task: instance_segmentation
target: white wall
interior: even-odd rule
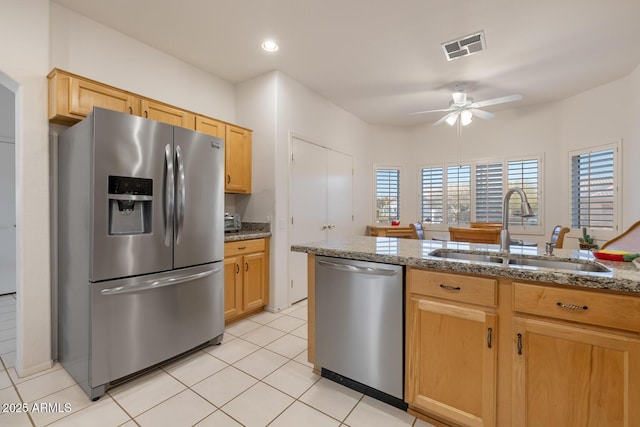
[[[235,89],[232,84],[146,45],[112,29],[82,16],[55,3],[51,3],[51,22],[50,67],[62,69],[85,77],[189,110],[241,125],[235,121]]]
[[[420,167],[432,163],[454,162],[475,159],[505,158],[522,155],[542,155],[544,164],[543,213],[543,235],[526,236],[527,240],[533,240],[541,243],[548,239],[552,227],[558,224],[570,224],[569,167],[569,150],[601,145],[623,140],[622,193],[621,230],[610,235],[618,234],[640,219],[640,204],[635,183],[640,182],[640,170],[635,163],[640,156],[640,65],[630,75],[559,102],[499,111],[493,120],[485,121],[477,118],[458,135],[455,127],[423,125],[410,129],[409,146],[398,158],[397,153],[388,154],[394,146],[384,139],[371,139],[370,151],[373,163],[384,163],[392,156],[397,163],[405,165],[405,189],[412,192],[408,193],[403,190],[403,218],[410,222],[419,217],[418,184],[418,171]],[[578,247],[577,239],[579,232],[573,231],[565,245],[574,248]],[[598,243],[602,243],[612,236],[603,233]],[[438,237],[447,237],[447,232],[431,233]]]
[[[17,238],[17,349],[16,370],[21,377],[47,368],[51,365],[50,292],[49,209],[49,160],[47,111],[47,85],[45,76],[48,72],[49,0],[4,0],[1,6],[0,21],[0,54],[0,78],[6,86],[14,82],[16,93],[16,134]]]
[[[254,130],[254,175],[253,184],[258,200],[272,198],[272,203],[254,203],[252,194],[250,201],[243,202],[243,196],[236,196],[236,206],[247,220],[265,221],[268,216],[272,220],[270,309],[277,310],[288,307],[288,266],[289,240],[287,227],[289,215],[289,170],[290,138],[292,133],[318,144],[354,156],[354,232],[362,233],[370,218],[368,210],[363,206],[368,205],[368,194],[358,190],[364,186],[369,186],[369,168],[365,162],[368,132],[366,123],[328,101],[281,72],[275,71],[238,85],[238,118]]]

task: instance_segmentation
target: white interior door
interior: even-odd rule
[[[0,141],[0,294],[12,293],[16,292],[16,230],[15,226],[16,222],[15,212],[16,208],[15,199],[15,145],[12,143],[8,143]]]
[[[290,206],[292,221],[290,225],[290,244],[308,243],[329,239],[337,239],[351,235],[352,221],[352,157],[313,144],[294,137],[292,141],[292,162]],[[294,303],[307,297],[307,254],[290,252],[289,261],[289,278],[290,282],[289,303]]]
[[[327,150],[323,148],[294,137],[292,143],[291,205],[290,238],[291,244],[305,243],[326,240],[327,160]],[[307,297],[307,255],[290,251],[289,262],[289,276],[290,282],[289,303],[294,303]]]

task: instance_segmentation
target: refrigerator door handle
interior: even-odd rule
[[[164,235],[164,243],[168,248],[171,244],[174,215],[174,190],[175,188],[173,166],[173,159],[171,145],[167,144],[165,147],[165,191],[164,200],[165,204],[164,209],[165,226]]]
[[[222,271],[221,267],[215,269],[193,274],[186,275],[155,280],[151,280],[133,284],[104,289],[100,293],[106,296],[128,293],[138,292],[155,289],[162,287],[169,286],[200,279],[216,274]]]
[[[184,215],[186,191],[185,184],[185,177],[184,164],[180,146],[176,145],[177,178],[176,212],[177,219],[176,236],[176,244],[179,244],[181,240],[181,236],[184,222]]]

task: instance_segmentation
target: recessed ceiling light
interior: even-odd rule
[[[263,49],[264,50],[268,52],[276,52],[279,48],[277,44],[273,41],[271,40],[267,40],[263,42],[261,46]]]

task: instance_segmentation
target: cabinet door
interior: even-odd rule
[[[242,274],[241,269],[242,257],[232,257],[224,259],[224,277],[225,321],[242,313]]]
[[[83,119],[93,111],[93,107],[98,107],[130,114],[136,114],[137,110],[136,99],[132,94],[87,80],[69,75],[56,69],[49,77],[49,118],[55,122],[69,125]]]
[[[600,426],[640,426],[640,341],[617,334],[575,327],[565,324],[540,321],[515,317],[514,322],[515,346],[514,350],[513,409],[512,426]]]
[[[266,279],[266,253],[256,253],[243,256],[243,267],[244,272],[243,277],[244,299],[244,310],[250,310],[261,307],[267,304]]]
[[[252,149],[251,132],[245,129],[229,125],[226,127],[225,144],[225,170],[226,174],[225,191],[231,193],[251,194],[252,175],[251,171],[252,161]]]
[[[220,138],[224,140],[226,136],[226,124],[222,122],[206,117],[201,116],[196,116],[195,121],[195,130],[210,135]]]
[[[134,101],[134,97],[130,94],[77,78],[70,78],[70,113],[76,115],[85,116],[92,112],[94,107],[100,107],[111,110],[132,114],[134,113],[133,107]]]
[[[496,405],[496,364],[497,356],[495,339],[497,316],[479,309],[475,309],[432,301],[414,293],[408,300],[407,313],[406,389],[405,398],[409,404],[425,412],[465,426],[494,426]]]
[[[146,118],[193,130],[194,128],[194,116],[188,112],[165,104],[159,103],[146,99],[141,99],[141,115]]]

